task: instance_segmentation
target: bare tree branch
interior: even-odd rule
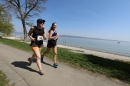
[[[30,19],[35,16],[38,16],[40,12],[41,13],[44,9],[45,11],[44,3],[48,0],[4,0],[4,4],[1,0],[0,3],[0,7],[4,7],[3,8],[8,10],[8,12],[15,14],[16,17],[21,20],[23,26],[24,36],[25,41],[27,38],[27,34],[26,25],[31,25],[33,24],[29,22],[29,18]]]
[[[18,7],[12,0],[8,0],[6,1],[10,2],[13,6]]]
[[[38,3],[38,0],[36,2],[28,12],[26,13],[25,18],[26,18],[29,13],[35,8]]]

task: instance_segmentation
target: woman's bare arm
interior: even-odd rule
[[[54,32],[51,30],[49,34],[48,40],[49,38],[49,40],[57,38],[59,35],[53,36],[52,35]]]
[[[28,33],[28,37],[29,36],[31,40],[36,41],[34,40],[36,39],[31,36],[33,32],[34,28],[35,27],[31,27]]]
[[[44,32],[43,37],[45,41],[46,39],[46,30],[44,28]]]

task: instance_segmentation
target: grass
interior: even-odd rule
[[[7,80],[7,78],[5,74],[1,71],[0,72],[0,86],[4,86],[8,84],[9,80]]]
[[[9,81],[4,73],[0,70],[0,86],[15,86],[15,83],[11,84],[9,84]]]
[[[69,49],[59,48],[58,49],[58,59],[59,61],[67,63],[74,67],[79,68],[80,68],[91,71],[95,73],[97,73],[105,75],[108,77],[113,78],[115,78],[128,83],[130,84],[130,62],[126,62],[117,60],[112,60],[104,58],[99,57],[97,56],[84,54],[73,52],[72,53]],[[23,43],[24,42],[19,42],[15,40],[4,39],[0,39],[0,43],[2,43],[12,46],[16,48],[30,52],[31,52],[31,48],[30,48],[29,44]],[[51,58],[52,60],[53,54],[52,50],[51,52],[47,54],[47,57]],[[42,53],[44,52],[46,48],[42,48],[44,49],[40,52]]]

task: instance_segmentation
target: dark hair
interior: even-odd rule
[[[55,22],[53,22],[51,27],[48,32],[49,34],[51,30],[54,30],[53,25],[57,23]]]

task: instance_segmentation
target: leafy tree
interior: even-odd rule
[[[17,18],[21,20],[23,26],[24,38],[24,43],[27,39],[27,32],[26,25],[30,25],[28,26],[32,25],[32,22],[29,22],[32,20],[29,20],[35,16],[37,16],[42,12],[44,11],[42,10],[45,10],[44,4],[45,4],[47,0],[4,0],[4,3],[2,0],[1,4],[2,2],[1,6],[6,9],[10,11],[10,13],[15,15],[16,17]]]
[[[0,32],[6,34],[8,36],[14,31],[13,24],[10,23],[11,19],[11,18],[8,12],[7,12],[2,8],[0,6]]]

